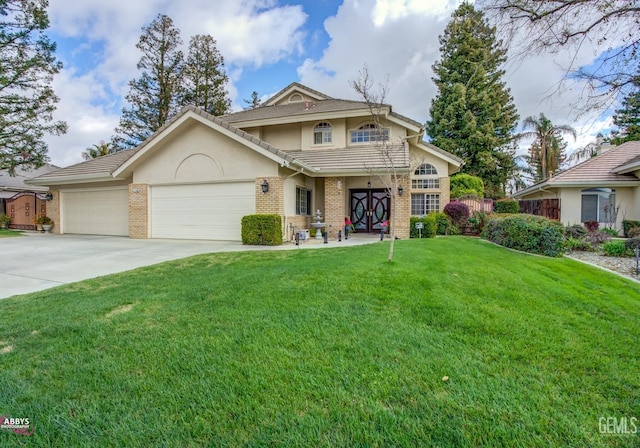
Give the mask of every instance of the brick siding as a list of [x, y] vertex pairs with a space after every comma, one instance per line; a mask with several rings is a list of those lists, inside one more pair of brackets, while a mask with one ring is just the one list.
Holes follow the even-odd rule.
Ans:
[[148, 203], [148, 184], [129, 184], [128, 201], [129, 223], [129, 237], [137, 239], [145, 239], [149, 237], [148, 230], [148, 212], [149, 208]]

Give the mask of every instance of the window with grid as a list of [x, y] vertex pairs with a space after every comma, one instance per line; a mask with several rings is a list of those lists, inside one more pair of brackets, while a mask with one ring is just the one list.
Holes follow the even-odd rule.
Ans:
[[411, 195], [411, 215], [419, 216], [420, 215], [425, 215], [431, 212], [437, 212], [440, 210], [439, 203], [439, 194], [415, 194], [415, 193]]
[[323, 122], [317, 125], [314, 129], [314, 144], [318, 145], [319, 144], [326, 144], [332, 142], [332, 127], [329, 123]]
[[300, 187], [296, 187], [296, 215], [311, 215], [311, 190], [304, 188]]
[[356, 130], [350, 131], [351, 143], [363, 143], [381, 141], [385, 141], [389, 140], [389, 129], [385, 128], [380, 128], [375, 124], [365, 124]]
[[439, 178], [430, 178], [432, 179], [426, 178], [428, 179], [412, 179], [412, 189], [440, 189], [439, 182]]

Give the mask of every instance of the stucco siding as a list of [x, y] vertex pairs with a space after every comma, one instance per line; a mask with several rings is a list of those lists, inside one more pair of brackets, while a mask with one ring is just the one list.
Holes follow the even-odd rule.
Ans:
[[157, 184], [210, 182], [232, 180], [251, 180], [258, 176], [277, 176], [278, 165], [242, 144], [198, 123], [188, 125], [188, 128], [165, 139], [158, 143], [158, 147], [153, 149], [135, 169], [133, 179], [134, 183], [140, 183], [152, 185]]
[[269, 142], [270, 145], [282, 150], [296, 150], [301, 148], [301, 123], [295, 123], [293, 124], [275, 125], [263, 128], [262, 133], [262, 140]]

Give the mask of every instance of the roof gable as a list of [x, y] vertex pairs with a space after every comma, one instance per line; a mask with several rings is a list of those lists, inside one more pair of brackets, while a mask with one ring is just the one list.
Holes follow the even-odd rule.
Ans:
[[630, 161], [640, 160], [640, 141], [632, 141], [615, 147], [597, 156], [587, 160], [564, 171], [553, 177], [537, 183], [516, 193], [513, 197], [519, 197], [545, 187], [580, 185], [589, 186], [605, 186], [636, 185], [640, 183], [640, 179], [631, 174], [620, 174], [620, 168], [628, 165]]
[[332, 98], [320, 92], [296, 82], [289, 85], [274, 95], [261, 106], [259, 107], [265, 107], [277, 105], [289, 104], [295, 102], [299, 102], [301, 103], [307, 101], [332, 99]]

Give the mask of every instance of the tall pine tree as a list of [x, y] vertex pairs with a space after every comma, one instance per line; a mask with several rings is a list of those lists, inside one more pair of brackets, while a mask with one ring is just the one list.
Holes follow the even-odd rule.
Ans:
[[434, 64], [433, 69], [436, 75], [433, 79], [438, 89], [438, 95], [432, 101], [429, 120], [426, 125], [428, 134], [434, 144], [462, 158], [465, 162], [463, 172], [483, 178], [486, 196], [498, 197], [504, 194], [504, 188], [515, 167], [512, 134], [516, 127], [519, 119], [510, 91], [502, 80], [504, 73], [502, 66], [506, 60], [506, 49], [496, 38], [496, 29], [488, 24], [481, 11], [476, 11], [473, 5], [465, 2], [458, 7], [440, 38], [441, 60]]
[[612, 132], [611, 142], [616, 145], [629, 141], [640, 140], [640, 65], [635, 77], [633, 78], [632, 89], [624, 98], [621, 105], [621, 108], [616, 110], [613, 119], [613, 123], [619, 128]]
[[44, 34], [50, 23], [46, 10], [49, 3], [45, 0], [1, 0], [0, 5], [0, 169], [14, 173], [17, 167], [41, 166], [47, 159], [47, 145], [43, 139], [45, 134], [59, 135], [66, 132], [68, 126], [62, 121], [53, 121], [53, 113], [59, 100], [51, 86], [53, 77], [63, 66], [54, 56], [56, 45]]
[[216, 116], [225, 114], [230, 110], [231, 104], [226, 87], [228, 80], [224, 67], [224, 61], [223, 57], [217, 48], [215, 39], [209, 35], [197, 35], [190, 38], [189, 50], [184, 68], [184, 94], [182, 100], [184, 104], [192, 104]]
[[182, 91], [184, 55], [179, 49], [182, 43], [179, 30], [174, 27], [172, 19], [166, 15], [160, 14], [149, 25], [142, 28], [143, 32], [136, 47], [144, 54], [136, 67], [143, 72], [140, 77], [129, 82], [130, 91], [125, 97], [130, 106], [123, 109], [121, 119], [114, 138], [114, 142], [118, 149], [122, 149], [139, 145], [161, 127], [174, 115], [178, 112], [182, 104]]

